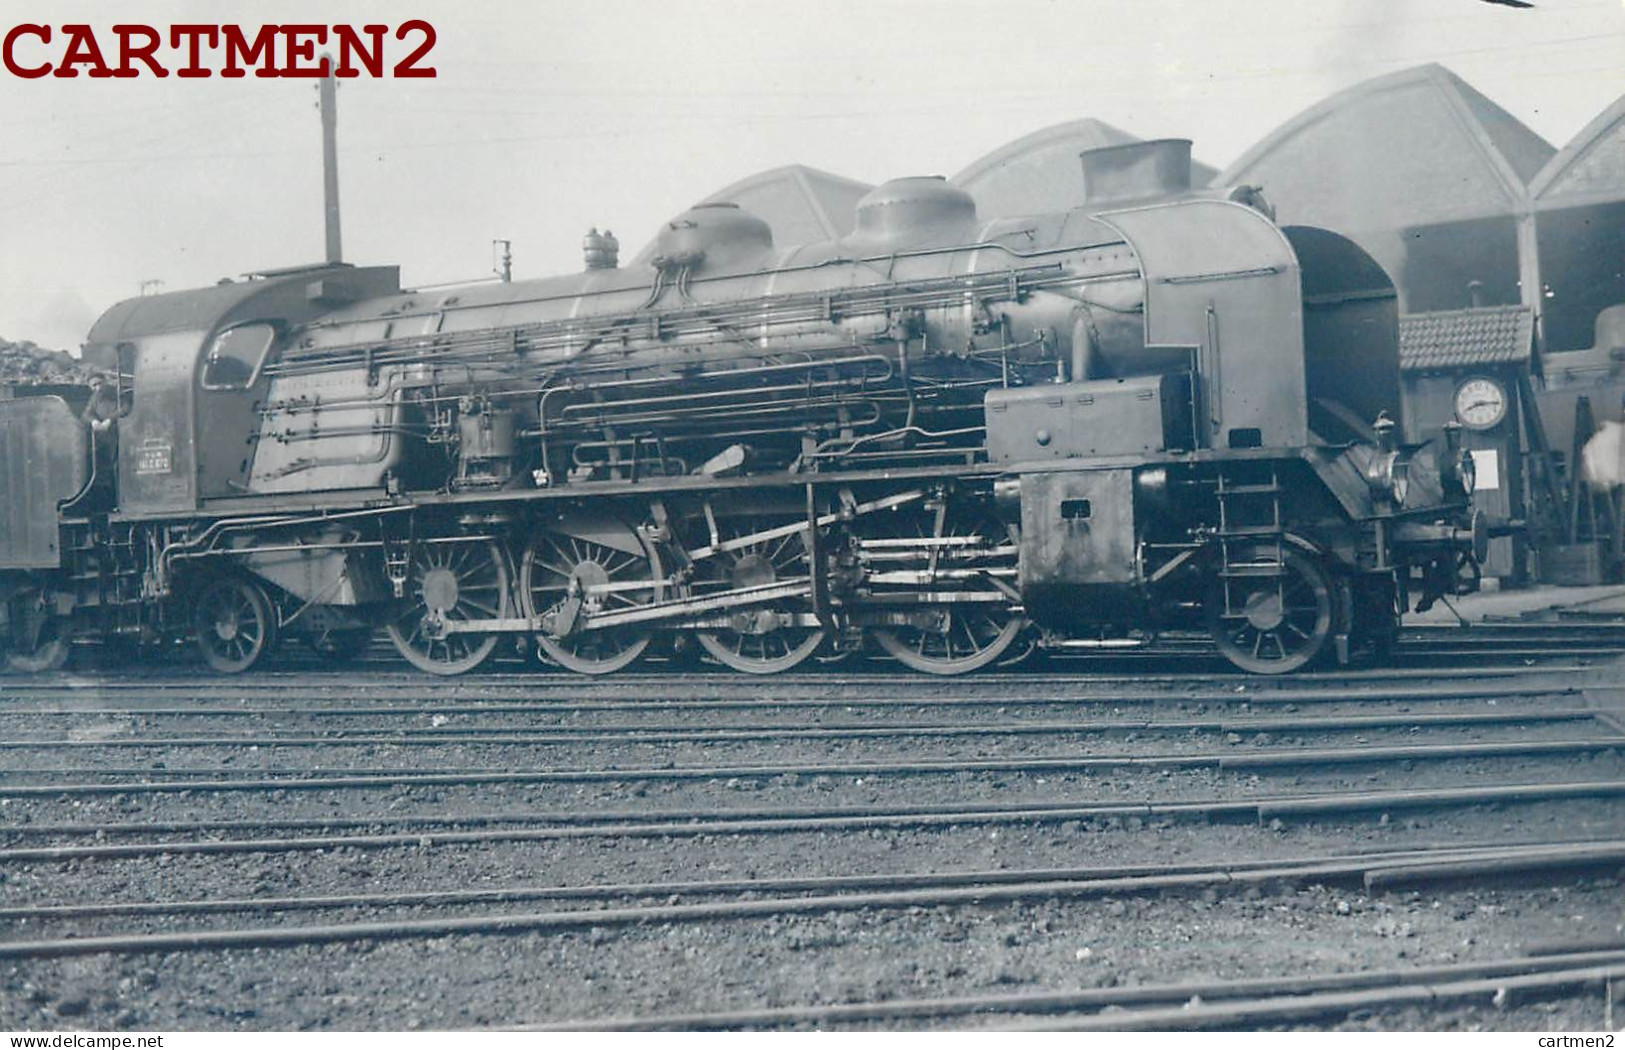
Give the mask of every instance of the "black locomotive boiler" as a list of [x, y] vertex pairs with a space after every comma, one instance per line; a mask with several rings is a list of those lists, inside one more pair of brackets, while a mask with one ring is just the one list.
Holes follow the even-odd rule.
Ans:
[[866, 648], [928, 673], [970, 672], [1025, 646], [1132, 646], [1166, 629], [1206, 629], [1234, 665], [1268, 674], [1387, 645], [1409, 601], [1443, 594], [1489, 531], [1466, 517], [1472, 465], [1453, 441], [1417, 449], [1400, 441], [1396, 309], [1392, 282], [1358, 246], [1327, 230], [1276, 226], [1257, 191], [1194, 191], [1150, 177], [1188, 164], [1188, 143], [1165, 140], [1086, 155], [1089, 203], [1071, 212], [985, 222], [967, 195], [938, 178], [899, 178], [861, 201], [853, 234], [825, 244], [779, 246], [765, 222], [730, 204], [695, 207], [664, 227], [647, 265], [615, 266], [613, 242], [593, 234], [584, 273], [427, 292], [400, 288], [396, 269], [328, 264], [118, 303], [91, 329], [86, 352], [118, 362], [115, 388], [22, 391], [0, 404], [0, 642], [12, 668], [50, 668], [79, 640], [167, 646], [188, 637], [216, 670], [241, 672], [293, 637], [342, 658], [384, 630], [407, 661], [436, 674], [471, 671], [505, 643], [590, 675], [626, 668], [652, 645], [693, 645], [740, 672], [783, 672], [819, 653]]

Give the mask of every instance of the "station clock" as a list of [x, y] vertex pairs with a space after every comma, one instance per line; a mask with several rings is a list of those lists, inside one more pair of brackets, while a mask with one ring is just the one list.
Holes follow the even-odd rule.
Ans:
[[1485, 376], [1474, 376], [1463, 379], [1457, 386], [1454, 398], [1454, 409], [1456, 417], [1464, 426], [1477, 430], [1488, 430], [1500, 424], [1506, 416], [1509, 402], [1508, 393], [1503, 383], [1496, 379]]

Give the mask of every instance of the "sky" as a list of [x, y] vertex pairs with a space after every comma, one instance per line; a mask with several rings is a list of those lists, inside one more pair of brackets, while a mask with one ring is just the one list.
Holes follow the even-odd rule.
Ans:
[[[0, 0], [0, 33], [19, 23], [88, 23], [105, 35], [113, 23], [388, 23], [421, 17], [435, 26], [434, 79], [347, 79], [338, 90], [340, 179], [346, 261], [400, 265], [410, 286], [489, 276], [495, 238], [511, 239], [517, 279], [578, 270], [587, 227], [614, 228], [628, 258], [667, 218], [723, 186], [763, 169], [799, 162], [872, 183], [904, 174], [952, 174], [1003, 143], [1057, 122], [1092, 116], [1143, 137], [1191, 137], [1197, 158], [1220, 168], [1292, 115], [1345, 86], [1424, 62], [1441, 62], [1559, 148], [1625, 91], [1625, 0], [1538, 0], [1531, 11], [1471, 0], [619, 0], [338, 0], [228, 3], [199, 0]], [[75, 350], [99, 312], [148, 288], [181, 289], [252, 271], [319, 261], [323, 251], [320, 136], [314, 81], [273, 78], [18, 79], [0, 69], [0, 337]], [[30, 61], [61, 57], [60, 35], [52, 48], [31, 39], [19, 50]]]

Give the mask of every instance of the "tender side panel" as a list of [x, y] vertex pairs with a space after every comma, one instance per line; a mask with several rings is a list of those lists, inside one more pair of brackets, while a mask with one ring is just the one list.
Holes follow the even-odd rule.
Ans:
[[0, 402], [0, 569], [39, 569], [60, 567], [57, 503], [76, 495], [88, 479], [88, 432], [62, 398], [51, 396]]

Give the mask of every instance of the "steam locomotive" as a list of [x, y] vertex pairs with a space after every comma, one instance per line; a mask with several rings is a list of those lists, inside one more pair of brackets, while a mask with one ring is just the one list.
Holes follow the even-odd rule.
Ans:
[[1453, 432], [1426, 448], [1400, 440], [1396, 302], [1390, 278], [1354, 243], [1326, 229], [1276, 226], [1259, 190], [1190, 190], [1188, 141], [1167, 140], [1085, 154], [1086, 205], [1066, 213], [983, 222], [971, 197], [938, 178], [898, 178], [861, 200], [852, 234], [824, 244], [778, 246], [766, 222], [731, 204], [700, 205], [666, 225], [644, 264], [619, 266], [613, 238], [590, 234], [584, 273], [427, 292], [401, 288], [397, 269], [326, 264], [117, 303], [91, 329], [85, 353], [116, 363], [116, 381], [100, 389], [19, 390], [0, 404], [0, 643], [13, 670], [59, 667], [74, 641], [173, 646], [184, 638], [218, 672], [243, 672], [295, 637], [336, 660], [355, 655], [381, 630], [413, 666], [446, 676], [476, 669], [503, 644], [585, 675], [626, 669], [653, 645], [693, 648], [742, 673], [780, 673], [823, 653], [874, 650], [918, 671], [954, 675], [1034, 647], [1140, 646], [1164, 630], [1206, 630], [1228, 660], [1248, 672], [1280, 673], [1389, 646], [1404, 608], [1448, 592], [1494, 530], [1467, 515], [1474, 473]]

